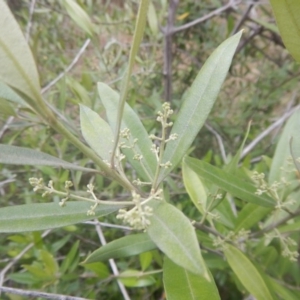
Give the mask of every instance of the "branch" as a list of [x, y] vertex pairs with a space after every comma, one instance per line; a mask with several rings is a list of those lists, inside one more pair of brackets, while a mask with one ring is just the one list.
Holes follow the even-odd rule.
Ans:
[[193, 222], [192, 224], [195, 228], [205, 232], [210, 233], [225, 240], [225, 236], [224, 236], [214, 229], [204, 225], [199, 222]]
[[252, 238], [261, 236], [265, 233], [271, 231], [281, 225], [285, 223], [295, 217], [300, 215], [300, 209], [299, 209], [294, 212], [289, 214], [280, 220], [274, 223], [267, 226], [261, 230], [250, 235], [250, 238]]
[[215, 10], [208, 14], [193, 21], [181, 26], [177, 27], [174, 30], [173, 28], [172, 34], [185, 30], [198, 24], [208, 20], [214, 17], [215, 16], [220, 14], [226, 11], [231, 9], [235, 6], [241, 3], [241, 0], [230, 0], [227, 4]]
[[171, 79], [172, 73], [172, 40], [175, 16], [177, 7], [178, 6], [179, 0], [171, 0], [169, 5], [168, 14], [168, 18], [166, 27], [163, 29], [164, 37], [164, 66], [163, 73], [165, 80], [165, 99], [166, 103], [171, 101], [172, 89], [172, 77]]
[[41, 91], [42, 95], [44, 93], [54, 85], [70, 71], [78, 61], [81, 56], [82, 55], [89, 44], [91, 40], [89, 39], [87, 39], [76, 55], [73, 60], [68, 67], [55, 78], [49, 83], [44, 87], [43, 87]]
[[26, 30], [25, 38], [28, 44], [28, 42], [30, 37], [30, 33], [32, 25], [32, 19], [34, 11], [35, 3], [36, 5], [36, 0], [32, 0], [30, 4], [29, 11], [29, 17]]
[[222, 158], [225, 164], [226, 162], [227, 164], [227, 158], [225, 149], [222, 138], [219, 133], [206, 122], [205, 125], [205, 126], [210, 132], [214, 134], [217, 140], [220, 150]]
[[284, 115], [271, 125], [254, 139], [251, 143], [246, 146], [243, 151], [240, 159], [244, 158], [256, 145], [276, 128], [279, 126], [289, 118], [300, 106], [300, 105], [298, 105], [286, 113]]
[[41, 297], [45, 299], [58, 300], [87, 300], [89, 299], [78, 297], [76, 297], [58, 294], [47, 293], [43, 292], [35, 291], [29, 291], [25, 290], [2, 286], [1, 288], [0, 286], [0, 291], [2, 291], [6, 293], [14, 294], [31, 297]]

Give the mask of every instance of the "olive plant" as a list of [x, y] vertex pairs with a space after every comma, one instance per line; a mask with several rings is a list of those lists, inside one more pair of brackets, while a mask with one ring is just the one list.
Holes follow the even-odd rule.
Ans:
[[[5, 1], [0, 0], [0, 97], [13, 102], [35, 114], [47, 125], [78, 148], [93, 163], [94, 168], [80, 166], [32, 149], [0, 144], [0, 162], [7, 164], [32, 165], [44, 165], [91, 173], [95, 176], [106, 177], [122, 186], [130, 194], [125, 201], [104, 200], [97, 197], [97, 186], [90, 182], [86, 188], [86, 196], [72, 191], [72, 181], [67, 180], [63, 191], [56, 189], [55, 182], [39, 178], [30, 178], [29, 184], [44, 197], [58, 196], [61, 201], [18, 205], [0, 208], [0, 231], [8, 233], [45, 230], [78, 223], [115, 213], [117, 218], [132, 228], [134, 233], [115, 240], [93, 252], [84, 260], [84, 264], [135, 255], [158, 248], [164, 256], [163, 279], [167, 299], [221, 299], [209, 266], [209, 261], [213, 258], [220, 264], [226, 260], [226, 267], [233, 272], [238, 285], [257, 299], [297, 299], [299, 292], [290, 291], [276, 279], [276, 270], [267, 261], [269, 254], [279, 260], [284, 259], [287, 265], [293, 264], [298, 256], [295, 240], [287, 234], [298, 229], [299, 217], [299, 195], [297, 175], [300, 163], [299, 130], [300, 114], [297, 110], [286, 125], [272, 162], [269, 175], [239, 168], [240, 156], [248, 134], [237, 153], [222, 170], [204, 161], [186, 156], [195, 138], [207, 119], [225, 79], [241, 37], [241, 31], [226, 40], [210, 55], [182, 100], [182, 104], [178, 112], [174, 112], [169, 102], [162, 103], [161, 108], [154, 116], [161, 129], [151, 134], [147, 132], [139, 116], [126, 101], [135, 59], [142, 39], [146, 22], [149, 0], [140, 0], [135, 30], [127, 68], [124, 73], [120, 93], [103, 82], [98, 82], [97, 89], [106, 114], [104, 118], [87, 106], [80, 103], [80, 127], [82, 136], [78, 135], [59, 119], [42, 95], [36, 66], [31, 51]], [[199, 215], [195, 220], [191, 220], [171, 202], [166, 201], [164, 195], [164, 184], [171, 172], [181, 164], [182, 178], [187, 192]], [[74, 1], [64, 1], [65, 7], [74, 19], [88, 35], [93, 35], [93, 27], [88, 17]], [[131, 174], [127, 170], [128, 164], [135, 172]], [[274, 248], [274, 239], [279, 242], [278, 248]], [[233, 214], [232, 205], [237, 208]], [[292, 275], [297, 277], [299, 270]]]

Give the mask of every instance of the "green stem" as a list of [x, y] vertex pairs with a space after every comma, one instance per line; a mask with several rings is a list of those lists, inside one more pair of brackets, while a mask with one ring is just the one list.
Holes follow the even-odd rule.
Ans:
[[152, 189], [155, 190], [157, 189], [157, 184], [162, 162], [165, 147], [166, 141], [165, 143], [166, 135], [166, 129], [165, 125], [166, 121], [164, 122], [163, 120], [162, 125], [162, 134], [161, 141], [159, 149], [159, 157], [157, 166], [156, 171], [153, 182]]
[[[65, 137], [85, 155], [93, 161], [105, 174], [103, 174], [115, 180], [125, 188], [131, 190], [135, 189], [131, 183], [127, 179], [123, 177], [114, 170], [110, 168], [107, 164], [103, 162], [101, 158], [92, 150], [84, 144], [75, 136], [59, 121], [51, 110], [45, 105], [38, 110], [38, 112], [41, 117], [56, 131], [61, 134]], [[44, 102], [40, 95], [40, 102]]]
[[108, 205], [118, 205], [116, 206], [123, 205], [133, 205], [135, 204], [131, 201], [106, 201], [98, 199], [92, 199], [76, 195], [76, 194], [69, 193], [63, 192], [57, 190], [53, 190], [49, 188], [46, 187], [46, 191], [47, 189], [48, 191], [56, 194], [62, 196], [66, 196], [73, 199], [79, 200], [86, 201], [99, 204]]

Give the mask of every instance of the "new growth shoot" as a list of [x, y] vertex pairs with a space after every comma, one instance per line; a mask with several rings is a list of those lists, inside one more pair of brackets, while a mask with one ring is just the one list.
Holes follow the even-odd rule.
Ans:
[[148, 137], [154, 141], [158, 141], [160, 146], [156, 146], [154, 142], [151, 149], [154, 154], [155, 154], [157, 161], [157, 167], [152, 186], [153, 191], [156, 188], [159, 175], [161, 168], [166, 168], [166, 169], [172, 166], [172, 163], [169, 161], [162, 163], [163, 159], [163, 156], [166, 144], [167, 143], [171, 141], [175, 140], [179, 137], [176, 133], [172, 134], [167, 138], [167, 129], [173, 125], [173, 122], [168, 122], [169, 117], [173, 114], [173, 110], [170, 108], [170, 104], [166, 101], [162, 106], [162, 111], [158, 111], [158, 115], [156, 120], [161, 123], [162, 130], [161, 137], [155, 136], [157, 135], [152, 134]]

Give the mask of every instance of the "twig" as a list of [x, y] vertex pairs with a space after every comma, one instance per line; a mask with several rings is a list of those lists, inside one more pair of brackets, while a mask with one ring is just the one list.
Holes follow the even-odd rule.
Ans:
[[223, 239], [225, 239], [225, 236], [224, 236], [217, 231], [212, 228], [209, 227], [204, 225], [199, 222], [193, 222], [192, 224], [195, 228], [205, 232], [210, 233], [214, 235]]
[[25, 38], [27, 42], [29, 41], [31, 28], [32, 26], [32, 19], [34, 11], [35, 3], [36, 5], [36, 0], [31, 0], [30, 6], [29, 9], [29, 15], [26, 31]]
[[[93, 220], [98, 223], [95, 226], [99, 239], [102, 245], [105, 245], [106, 243], [105, 237], [104, 236], [100, 225], [97, 219]], [[117, 280], [118, 285], [125, 300], [130, 300], [130, 298], [125, 287], [124, 286], [121, 281]], [[109, 263], [113, 272], [113, 274], [117, 277], [119, 274], [119, 272], [115, 262], [113, 259], [109, 259]]]
[[105, 227], [111, 228], [115, 228], [123, 230], [131, 231], [134, 230], [130, 227], [126, 226], [118, 225], [107, 223], [96, 221], [87, 221], [82, 224], [94, 225], [92, 226], [94, 226], [99, 224], [100, 226]]
[[[295, 91], [293, 91], [291, 98], [287, 104], [285, 109], [284, 112], [285, 113], [289, 112], [294, 104], [295, 104], [295, 102], [298, 92], [296, 89]], [[278, 134], [280, 130], [281, 127], [279, 125], [274, 132], [274, 133], [272, 137], [272, 142], [273, 144], [274, 140]]]
[[42, 88], [41, 92], [42, 94], [46, 92], [48, 90], [54, 85], [70, 71], [78, 61], [81, 56], [82, 55], [89, 44], [91, 40], [89, 39], [87, 39], [76, 55], [73, 60], [68, 67], [55, 78], [49, 83], [44, 87]]
[[173, 29], [172, 34], [185, 30], [191, 27], [208, 20], [217, 15], [221, 14], [221, 13], [233, 8], [235, 6], [241, 3], [241, 0], [230, 0], [227, 4], [211, 12], [206, 15], [195, 20], [184, 25], [177, 27]]
[[0, 141], [2, 137], [5, 132], [8, 128], [11, 123], [13, 122], [14, 118], [14, 116], [10, 116], [7, 120], [6, 122], [0, 131]]
[[[15, 263], [19, 261], [24, 254], [34, 246], [34, 243], [31, 243], [25, 247], [21, 252], [8, 263], [0, 273], [0, 291], [3, 284], [4, 278], [4, 277], [6, 273]], [[47, 230], [42, 234], [42, 238], [46, 237], [51, 231], [52, 230]], [[1, 295], [1, 291], [0, 293]]]
[[227, 158], [225, 149], [222, 138], [218, 132], [208, 124], [206, 123], [205, 122], [205, 127], [212, 133], [214, 134], [217, 140], [220, 150], [222, 158], [225, 164], [226, 162], [227, 164]]
[[171, 79], [172, 71], [172, 39], [175, 17], [176, 11], [179, 1], [180, 0], [171, 0], [169, 5], [168, 16], [167, 25], [163, 30], [165, 39], [164, 40], [164, 69], [163, 73], [165, 80], [165, 101], [170, 103], [171, 99], [172, 89], [172, 77]]
[[249, 236], [252, 238], [262, 236], [263, 234], [272, 230], [285, 223], [291, 219], [295, 217], [300, 215], [300, 209], [297, 210], [291, 214], [289, 214], [276, 222], [267, 226], [261, 230], [254, 233]]
[[271, 125], [254, 139], [251, 143], [246, 146], [242, 152], [241, 157], [241, 159], [245, 157], [255, 146], [276, 128], [282, 124], [287, 119], [298, 109], [300, 108], [300, 105], [298, 105], [286, 113], [284, 115]]
[[208, 252], [215, 254], [221, 257], [225, 257], [224, 256], [221, 252], [207, 247], [201, 244], [200, 243], [200, 248], [207, 251]]
[[253, 2], [249, 4], [248, 5], [246, 10], [240, 19], [237, 23], [232, 31], [231, 35], [232, 35], [238, 32], [241, 27], [244, 23], [251, 11], [254, 5], [254, 2]]
[[60, 300], [89, 300], [86, 298], [76, 297], [65, 295], [48, 293], [36, 291], [31, 291], [2, 286], [1, 288], [0, 286], [0, 291], [2, 291], [6, 293], [16, 294], [19, 295], [31, 297], [41, 297], [45, 299]]
[[246, 39], [242, 40], [237, 48], [236, 53], [238, 53], [251, 41], [254, 37], [262, 32], [264, 28], [261, 26], [256, 27], [258, 28], [253, 29], [253, 31]]

